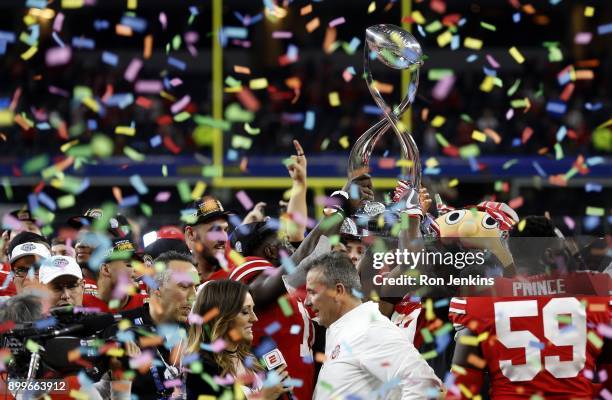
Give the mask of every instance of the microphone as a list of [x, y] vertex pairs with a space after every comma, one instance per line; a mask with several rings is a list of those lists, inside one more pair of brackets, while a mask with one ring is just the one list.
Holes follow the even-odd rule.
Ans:
[[[267, 370], [271, 371], [283, 365], [287, 365], [285, 360], [282, 354], [278, 348], [274, 348], [274, 349], [264, 354], [262, 357]], [[293, 391], [287, 392], [287, 397], [291, 400], [295, 400]]]

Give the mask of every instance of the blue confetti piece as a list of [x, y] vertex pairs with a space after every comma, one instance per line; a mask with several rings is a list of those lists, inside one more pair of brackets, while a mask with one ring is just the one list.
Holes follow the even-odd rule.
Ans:
[[314, 128], [315, 122], [315, 113], [312, 111], [307, 111], [305, 117], [304, 125], [304, 129], [308, 130], [312, 130]]
[[51, 317], [49, 318], [48, 318], [36, 321], [34, 325], [36, 329], [43, 329], [54, 326], [58, 323], [55, 317]]
[[37, 197], [35, 194], [32, 193], [28, 195], [28, 206], [30, 211], [33, 212], [39, 207], [39, 205]]
[[236, 226], [240, 226], [242, 222], [242, 220], [238, 215], [232, 214], [229, 217], [229, 221], [231, 225]]
[[251, 18], [247, 26], [253, 25], [259, 22], [263, 19], [263, 13], [260, 13], [252, 17]]
[[609, 24], [599, 25], [597, 28], [597, 32], [599, 35], [603, 35], [607, 34], [612, 33], [612, 23], [607, 23]]
[[584, 227], [587, 231], [591, 231], [595, 229], [600, 223], [600, 218], [596, 216], [588, 216], [583, 219], [583, 223]]
[[474, 54], [469, 55], [466, 59], [466, 62], [471, 63], [477, 60], [478, 59], [478, 55]]
[[564, 86], [571, 81], [571, 77], [569, 73], [564, 73], [558, 77], [558, 83], [560, 86]]
[[277, 346], [276, 342], [272, 339], [268, 337], [264, 337], [261, 341], [259, 345], [253, 349], [253, 354], [258, 358], [271, 351], [278, 347]]
[[148, 193], [149, 192], [148, 188], [140, 176], [141, 175], [131, 175], [129, 179], [131, 184], [141, 196]]
[[588, 192], [601, 192], [603, 188], [604, 187], [600, 184], [596, 183], [592, 183], [588, 182], [585, 186], [585, 191]]
[[0, 40], [0, 55], [4, 55], [6, 52], [7, 46], [7, 42], [4, 40]]
[[135, 342], [135, 335], [133, 331], [129, 330], [125, 330], [123, 331], [118, 331], [116, 335], [119, 342], [125, 342], [123, 343], [130, 341]]
[[302, 387], [303, 385], [303, 380], [295, 378], [288, 378], [284, 380], [283, 383], [285, 387]]
[[119, 58], [117, 54], [108, 51], [104, 51], [102, 54], [102, 61], [106, 64], [113, 66], [117, 66]]
[[244, 17], [239, 13], [236, 11], [234, 11], [233, 15], [244, 25], [246, 25], [245, 21], [245, 17]]
[[154, 148], [159, 146], [162, 142], [162, 139], [160, 135], [156, 135], [150, 139], [150, 146]]
[[109, 21], [105, 20], [95, 20], [94, 23], [94, 29], [97, 31], [105, 30], [109, 28], [110, 26], [110, 25]]
[[94, 381], [91, 379], [89, 377], [82, 369], [78, 374], [77, 376], [79, 383], [81, 387], [89, 387], [93, 385]]
[[281, 325], [278, 321], [274, 321], [274, 322], [264, 328], [265, 333], [268, 335], [272, 335], [277, 332], [281, 329]]
[[72, 40], [72, 45], [74, 48], [93, 49], [95, 48], [95, 41], [92, 39], [80, 37], [74, 37]]
[[287, 52], [287, 57], [292, 60], [296, 60], [298, 57], [299, 52], [299, 48], [296, 46], [292, 44], [291, 43], [288, 47]]
[[11, 271], [3, 282], [1, 287], [0, 288], [1, 289], [6, 289], [13, 280], [14, 275], [12, 271]]
[[426, 37], [427, 36], [425, 31], [421, 25], [417, 25], [417, 29], [419, 33], [422, 37]]
[[532, 164], [537, 173], [542, 177], [547, 177], [547, 174], [540, 165], [537, 161], [533, 161]]
[[238, 160], [239, 154], [235, 149], [228, 149], [228, 151], [226, 157], [228, 161], [234, 161]]
[[520, 147], [522, 144], [522, 142], [520, 138], [514, 138], [512, 141], [512, 147]]
[[446, 334], [438, 336], [437, 335], [435, 339], [436, 343], [436, 350], [439, 354], [443, 352], [450, 343], [451, 341], [451, 336], [448, 332]]
[[560, 115], [565, 114], [566, 110], [567, 110], [567, 106], [564, 102], [558, 101], [549, 101], [546, 106], [546, 109], [549, 113], [554, 114]]
[[436, 167], [428, 167], [422, 172], [426, 175], [438, 175], [441, 173], [441, 169]]
[[293, 261], [290, 257], [284, 256], [285, 257], [281, 257], [281, 263], [287, 273], [287, 274], [291, 274], [295, 271], [296, 267]]
[[59, 46], [63, 48], [65, 47], [65, 44], [60, 37], [57, 32], [53, 31], [52, 36], [54, 40], [58, 45]]
[[589, 166], [593, 166], [605, 163], [603, 157], [599, 156], [595, 156], [587, 159], [586, 160], [587, 165]]
[[47, 207], [50, 211], [55, 211], [57, 207], [55, 201], [44, 192], [40, 192], [38, 195], [38, 200]]
[[248, 30], [244, 27], [231, 27], [227, 26], [229, 27], [225, 27], [222, 29], [222, 33], [226, 38], [237, 39], [246, 39], [248, 36]]
[[41, 122], [36, 125], [36, 128], [39, 130], [47, 130], [51, 129], [51, 127], [49, 123], [47, 122]]
[[168, 61], [167, 61], [169, 65], [174, 67], [182, 71], [184, 71], [186, 68], [186, 63], [180, 60], [173, 57], [168, 57]]
[[460, 36], [458, 35], [453, 35], [452, 37], [450, 46], [451, 50], [457, 50], [460, 46]]
[[119, 205], [120, 208], [125, 208], [134, 206], [138, 205], [139, 201], [139, 197], [136, 195], [131, 195], [133, 196], [124, 197]]
[[129, 27], [133, 30], [139, 33], [140, 33], [144, 32], [147, 28], [147, 21], [143, 18], [138, 17], [134, 16], [130, 16], [124, 15], [121, 20], [121, 24]]
[[5, 31], [0, 31], [0, 40], [3, 41], [10, 43], [14, 43], [16, 38], [15, 34], [13, 32]]
[[564, 0], [549, 0], [549, 3], [552, 5], [556, 5], [560, 3], [560, 2]]
[[460, 27], [464, 25], [467, 21], [466, 17], [462, 18], [458, 21], [457, 25]]
[[477, 160], [473, 157], [469, 157], [468, 159], [470, 166], [471, 171], [474, 172], [478, 172], [479, 170], [479, 166]]
[[567, 134], [567, 129], [565, 126], [561, 126], [558, 130], [556, 134], [556, 140], [557, 142], [561, 142], [564, 139]]
[[519, 23], [521, 20], [521, 16], [520, 12], [517, 12], [513, 14], [512, 18], [514, 23]]
[[46, 0], [28, 0], [26, 3], [26, 7], [29, 8], [36, 8], [41, 9], [41, 10], [46, 8], [47, 2]]
[[190, 15], [194, 15], [195, 16], [199, 15], [199, 11], [196, 6], [191, 6], [189, 7]]
[[355, 52], [361, 43], [361, 41], [359, 38], [355, 37], [353, 37], [348, 46], [348, 47], [351, 52]]
[[92, 131], [97, 130], [98, 126], [97, 120], [93, 119], [89, 119], [87, 122], [88, 129]]
[[603, 106], [604, 105], [600, 102], [595, 103], [593, 104], [589, 102], [585, 103], [585, 108], [590, 111], [596, 111], [600, 110]]
[[363, 108], [363, 112], [366, 114], [377, 115], [381, 115], [384, 113], [383, 112], [378, 106], [374, 105], [364, 105]]
[[84, 178], [76, 194], [78, 194], [77, 195], [82, 193], [89, 188], [91, 182], [90, 181], [89, 177], [85, 177], [87, 178]]
[[158, 289], [158, 285], [154, 278], [150, 277], [152, 276], [144, 275], [141, 279], [147, 286], [148, 287], [154, 290]]
[[545, 348], [545, 344], [541, 342], [531, 341], [529, 343], [529, 347], [533, 347], [542, 350]]
[[483, 66], [483, 70], [485, 74], [485, 75], [495, 77], [497, 77], [497, 71], [493, 69], [489, 69], [489, 68]]
[[443, 307], [448, 306], [450, 301], [448, 298], [444, 298], [436, 301], [433, 306], [435, 308], [439, 308]]
[[284, 122], [293, 123], [295, 123], [300, 122], [304, 120], [304, 115], [301, 113], [282, 113], [281, 118]]

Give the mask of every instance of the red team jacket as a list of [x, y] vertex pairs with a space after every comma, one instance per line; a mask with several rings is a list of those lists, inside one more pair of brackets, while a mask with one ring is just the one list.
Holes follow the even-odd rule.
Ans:
[[479, 344], [489, 373], [491, 385], [491, 398], [495, 400], [528, 399], [536, 393], [547, 399], [567, 399], [569, 394], [575, 399], [593, 399], [600, 390], [588, 377], [598, 373], [595, 362], [601, 351], [603, 341], [602, 328], [610, 325], [609, 276], [605, 274], [581, 272], [563, 276], [533, 276], [525, 278], [497, 278], [494, 288], [495, 297], [474, 297], [452, 298], [448, 315], [457, 329], [468, 328], [476, 335], [483, 335]]
[[[302, 380], [303, 386], [294, 388], [295, 397], [300, 400], [310, 400], [313, 396], [315, 367], [312, 358], [311, 348], [314, 341], [314, 327], [299, 296], [293, 295], [284, 295], [278, 303], [257, 313], [258, 321], [253, 327], [254, 340], [253, 347], [257, 347], [265, 336], [271, 337], [276, 343], [287, 363], [287, 370], [291, 378]], [[243, 263], [234, 267], [230, 267], [229, 271], [219, 270], [212, 274], [208, 280], [232, 279], [248, 284], [263, 272], [276, 269], [268, 260], [257, 257], [246, 257]], [[282, 308], [280, 302], [284, 303]]]

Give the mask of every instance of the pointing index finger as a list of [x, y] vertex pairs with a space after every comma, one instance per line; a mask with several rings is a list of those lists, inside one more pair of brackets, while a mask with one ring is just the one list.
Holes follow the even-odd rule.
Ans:
[[304, 151], [301, 145], [298, 140], [294, 139], [293, 142], [294, 146], [296, 150], [296, 152], [298, 156], [302, 156], [304, 155]]

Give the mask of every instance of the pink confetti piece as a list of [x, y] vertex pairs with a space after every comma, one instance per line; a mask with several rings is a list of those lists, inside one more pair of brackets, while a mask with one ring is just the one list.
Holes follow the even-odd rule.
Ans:
[[163, 12], [161, 12], [159, 16], [159, 21], [162, 26], [163, 30], [166, 30], [167, 24], [167, 17], [165, 13]]
[[164, 192], [160, 192], [156, 195], [155, 200], [155, 202], [165, 202], [169, 200], [171, 196], [171, 192], [166, 191]]
[[190, 313], [188, 317], [188, 320], [189, 324], [202, 325], [204, 322], [203, 317], [197, 314], [191, 313]]
[[205, 237], [209, 240], [214, 241], [226, 241], [227, 239], [227, 235], [225, 232], [217, 231], [213, 231], [206, 233]]
[[587, 379], [592, 380], [593, 380], [594, 375], [592, 370], [588, 369], [585, 369], [583, 372], [583, 374]]
[[184, 37], [186, 43], [193, 44], [199, 41], [199, 35], [197, 32], [193, 31], [188, 31], [184, 36]]
[[168, 380], [164, 382], [164, 386], [167, 388], [177, 387], [183, 384], [181, 379], [175, 379], [173, 380]]
[[145, 351], [140, 354], [131, 358], [130, 358], [129, 362], [130, 368], [135, 369], [137, 369], [142, 366], [147, 365], [151, 363], [153, 359], [153, 355], [151, 351]]
[[443, 100], [447, 97], [455, 82], [455, 75], [449, 75], [439, 80], [434, 87], [432, 91], [432, 95], [435, 99], [439, 101]]
[[339, 17], [329, 22], [328, 26], [331, 28], [332, 28], [345, 23], [346, 22], [344, 17]]
[[49, 90], [50, 93], [64, 97], [69, 98], [70, 96], [69, 92], [68, 92], [65, 90], [52, 85], [50, 85], [48, 90]]
[[506, 113], [505, 118], [506, 116], [506, 120], [511, 120], [514, 115], [514, 111], [511, 107]]
[[566, 225], [567, 225], [570, 230], [574, 230], [575, 226], [576, 225], [574, 220], [568, 216], [564, 216], [564, 218], [563, 218]]
[[72, 54], [71, 48], [67, 47], [55, 47], [49, 49], [46, 53], [45, 57], [46, 65], [50, 67], [64, 65], [70, 62]]
[[134, 89], [136, 93], [155, 94], [160, 93], [163, 89], [163, 83], [158, 80], [138, 80], [135, 84]]
[[53, 25], [53, 29], [55, 32], [59, 32], [62, 30], [64, 19], [65, 18], [64, 14], [60, 12], [56, 16]]
[[126, 69], [124, 76], [124, 77], [127, 81], [132, 82], [134, 81], [143, 65], [143, 61], [137, 58], [134, 58], [130, 63]]
[[289, 31], [274, 31], [272, 34], [272, 38], [275, 39], [289, 39], [293, 37], [293, 33]]
[[190, 96], [189, 95], [185, 95], [185, 96], [176, 102], [171, 106], [171, 111], [174, 115], [175, 114], [182, 110], [188, 105], [191, 100]]
[[252, 208], [254, 204], [248, 195], [245, 191], [238, 191], [240, 192], [236, 193], [236, 197], [244, 208], [247, 210], [253, 209]]
[[20, 230], [24, 228], [24, 226], [22, 222], [16, 218], [9, 214], [4, 214], [3, 218], [2, 219], [2, 226], [8, 228], [12, 230]]
[[212, 351], [216, 353], [221, 351], [225, 349], [226, 348], [226, 344], [224, 340], [223, 339], [219, 339], [217, 340], [211, 344], [211, 347]]
[[486, 57], [487, 60], [492, 67], [497, 69], [498, 68], [500, 67], [500, 64], [496, 61], [494, 57], [489, 54], [487, 54]]
[[597, 328], [598, 333], [603, 336], [608, 338], [612, 338], [612, 327], [606, 324], [599, 324]]
[[609, 390], [604, 388], [599, 394], [604, 400], [612, 400], [612, 394]]
[[593, 34], [589, 32], [578, 32], [575, 36], [574, 40], [575, 44], [583, 45], [588, 44], [591, 42]]
[[176, 87], [182, 85], [183, 83], [183, 81], [179, 78], [174, 78], [170, 80], [170, 84], [172, 87]]
[[604, 382], [607, 381], [608, 378], [608, 374], [606, 370], [605, 369], [601, 369], [598, 373], [599, 379], [600, 382]]

